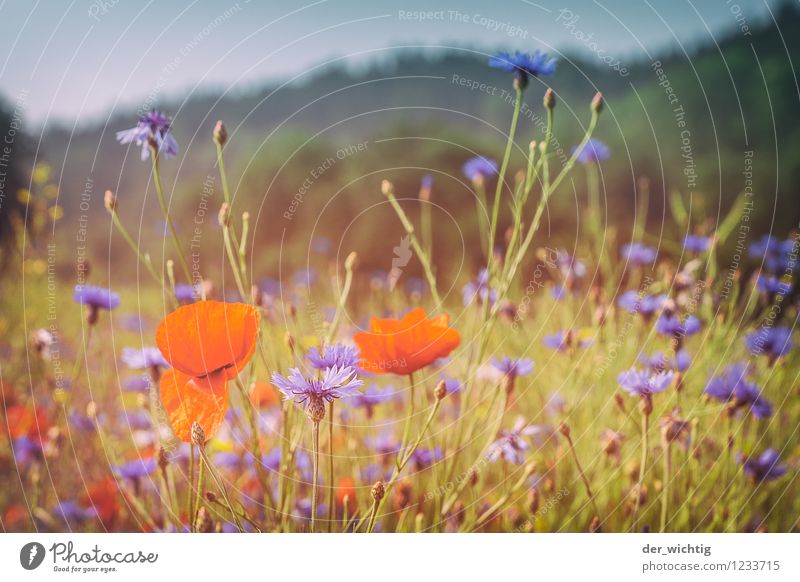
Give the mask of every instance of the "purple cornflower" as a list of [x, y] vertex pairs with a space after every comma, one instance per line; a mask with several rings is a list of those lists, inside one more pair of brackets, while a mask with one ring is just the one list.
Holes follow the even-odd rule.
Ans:
[[562, 275], [566, 280], [575, 279], [580, 279], [584, 278], [587, 272], [587, 268], [583, 262], [577, 259], [566, 251], [562, 249], [556, 252], [556, 263]]
[[621, 372], [617, 378], [618, 383], [622, 386], [623, 390], [632, 396], [643, 396], [648, 397], [666, 390], [674, 378], [674, 372], [671, 371], [652, 374], [648, 371], [638, 369], [634, 367], [629, 370]]
[[139, 117], [137, 125], [130, 129], [117, 132], [116, 139], [121, 144], [133, 143], [142, 147], [141, 160], [149, 159], [150, 151], [150, 140], [154, 141], [158, 153], [164, 155], [167, 159], [178, 155], [178, 144], [170, 132], [171, 118], [160, 112], [152, 111]]
[[692, 253], [702, 253], [707, 251], [711, 245], [711, 239], [712, 238], [698, 235], [686, 235], [684, 239], [683, 246], [686, 251]]
[[775, 272], [786, 269], [794, 244], [794, 242], [790, 239], [783, 241], [769, 235], [764, 235], [761, 239], [751, 244], [749, 249], [749, 253], [752, 258], [761, 259], [768, 270]]
[[340, 368], [355, 368], [361, 360], [359, 353], [359, 349], [355, 346], [351, 346], [343, 344], [327, 344], [320, 353], [316, 346], [312, 346], [306, 356], [312, 367], [318, 370], [324, 370], [335, 367]]
[[[581, 150], [576, 158], [578, 162], [584, 165], [588, 165], [594, 163], [598, 163], [607, 160], [610, 156], [610, 151], [606, 144], [599, 140], [591, 138]], [[577, 145], [573, 149], [573, 154], [577, 149]]]
[[513, 55], [506, 52], [500, 52], [490, 58], [489, 63], [490, 67], [495, 68], [514, 73], [517, 85], [520, 89], [524, 89], [528, 85], [529, 77], [548, 76], [554, 74], [556, 69], [557, 61], [555, 58], [551, 58], [545, 53], [538, 50], [531, 54], [516, 51]]
[[114, 472], [121, 477], [134, 480], [150, 475], [154, 472], [157, 466], [156, 459], [152, 458], [142, 459], [144, 458], [138, 458], [114, 468]]
[[395, 396], [395, 392], [390, 388], [382, 389], [374, 384], [370, 384], [365, 390], [354, 395], [350, 400], [353, 406], [364, 408], [368, 418], [372, 418], [375, 406], [391, 401]]
[[748, 349], [753, 355], [766, 355], [771, 363], [788, 353], [793, 347], [792, 332], [790, 328], [785, 326], [781, 326], [773, 327], [765, 326], [749, 334], [745, 338], [745, 342]]
[[444, 381], [446, 390], [448, 395], [454, 394], [452, 395], [460, 394], [462, 387], [461, 382], [455, 378], [450, 377], [445, 375], [442, 375], [440, 380]]
[[652, 373], [663, 372], [669, 367], [675, 371], [682, 372], [687, 370], [691, 363], [691, 358], [689, 354], [686, 350], [681, 350], [668, 362], [666, 356], [663, 352], [655, 352], [649, 356], [642, 354], [638, 360], [647, 367]]
[[788, 471], [786, 465], [779, 465], [779, 453], [771, 448], [769, 448], [757, 457], [744, 458], [740, 453], [738, 461], [743, 462], [743, 468], [745, 473], [756, 482], [770, 481], [777, 479], [782, 476]]
[[175, 296], [178, 302], [182, 304], [186, 304], [195, 302], [199, 296], [198, 292], [194, 286], [184, 283], [177, 283], [174, 288]]
[[623, 258], [636, 265], [642, 265], [652, 263], [655, 261], [657, 254], [655, 249], [653, 248], [638, 242], [623, 245], [621, 253]]
[[481, 156], [477, 156], [470, 159], [463, 165], [462, 170], [463, 174], [470, 180], [474, 182], [477, 180], [485, 180], [497, 174], [498, 172], [498, 165], [496, 161]]
[[432, 188], [433, 184], [433, 177], [427, 174], [422, 176], [420, 186], [421, 191], [425, 191], [429, 192]]
[[321, 378], [307, 378], [303, 376], [298, 368], [291, 368], [288, 379], [275, 371], [272, 376], [272, 383], [279, 388], [285, 399], [291, 400], [305, 407], [309, 419], [317, 423], [324, 417], [325, 411], [324, 404], [340, 398], [356, 395], [363, 381], [357, 378], [355, 369], [351, 367], [345, 367], [339, 368], [335, 366], [324, 370]]
[[466, 284], [462, 289], [462, 294], [464, 306], [468, 306], [477, 300], [477, 304], [480, 305], [488, 301], [489, 305], [493, 305], [497, 300], [498, 294], [498, 290], [489, 286], [489, 274], [487, 269], [483, 268], [479, 272], [477, 279]]
[[314, 252], [320, 255], [325, 256], [329, 254], [332, 247], [332, 243], [330, 239], [324, 236], [314, 236], [311, 241], [311, 247]]
[[163, 356], [158, 348], [150, 346], [146, 346], [139, 349], [124, 347], [121, 356], [122, 361], [130, 370], [138, 370], [142, 369], [151, 370], [155, 368], [169, 368], [170, 366]]
[[122, 389], [126, 391], [147, 393], [149, 390], [151, 385], [151, 381], [149, 377], [145, 375], [138, 375], [125, 378], [121, 383]]
[[585, 338], [576, 340], [575, 333], [571, 330], [563, 330], [550, 335], [544, 336], [543, 341], [544, 345], [560, 352], [565, 352], [576, 346], [584, 349], [589, 347], [592, 343], [591, 339]]
[[75, 302], [95, 310], [98, 309], [112, 310], [120, 305], [120, 300], [117, 294], [108, 289], [89, 285], [76, 285], [74, 289], [74, 293], [73, 297]]
[[762, 292], [771, 297], [779, 295], [784, 296], [788, 295], [792, 291], [792, 286], [791, 282], [786, 282], [773, 276], [769, 275], [760, 274], [757, 279], [757, 288]]
[[69, 525], [80, 524], [90, 519], [94, 516], [94, 512], [90, 509], [82, 509], [74, 500], [60, 501], [54, 508], [52, 512], [55, 517], [62, 520]]
[[493, 358], [491, 362], [492, 365], [506, 376], [519, 377], [528, 375], [534, 370], [534, 363], [532, 360], [524, 358], [512, 359], [507, 356], [503, 356], [500, 360]]
[[516, 421], [512, 429], [501, 429], [498, 434], [498, 438], [489, 447], [486, 457], [490, 462], [495, 462], [501, 458], [510, 463], [515, 464], [521, 464], [525, 461], [524, 453], [530, 449], [530, 445], [525, 438], [540, 433], [540, 427], [527, 425], [526, 421], [520, 416]]
[[640, 293], [634, 290], [629, 290], [620, 295], [617, 301], [618, 306], [631, 313], [639, 313], [643, 318], [648, 319], [652, 317], [655, 313], [662, 308], [667, 299], [667, 294], [651, 295], [640, 295]]
[[745, 379], [750, 367], [745, 363], [736, 363], [725, 369], [721, 374], [710, 379], [704, 391], [706, 395], [723, 402], [730, 402], [733, 409], [749, 407], [754, 417], [759, 418], [767, 418], [772, 415], [772, 404], [762, 394], [758, 387]]
[[417, 471], [420, 471], [430, 466], [435, 462], [443, 458], [443, 454], [441, 448], [437, 447], [433, 449], [429, 449], [418, 447], [412, 454], [410, 459], [414, 464]]
[[697, 317], [690, 315], [686, 317], [683, 321], [676, 315], [671, 315], [664, 313], [658, 319], [656, 323], [656, 329], [659, 334], [667, 336], [681, 337], [685, 337], [693, 335], [700, 331], [701, 327], [701, 322]]

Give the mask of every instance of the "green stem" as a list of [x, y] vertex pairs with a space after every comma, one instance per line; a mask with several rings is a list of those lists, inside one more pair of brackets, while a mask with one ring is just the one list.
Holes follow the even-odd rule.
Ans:
[[664, 533], [666, 526], [668, 511], [669, 497], [671, 474], [671, 442], [666, 442], [666, 450], [663, 455], [664, 483], [662, 491], [662, 504], [661, 513], [660, 532]]
[[329, 491], [328, 498], [328, 529], [330, 533], [333, 529], [333, 523], [335, 514], [334, 493], [334, 469], [333, 446], [334, 403], [332, 400], [329, 409], [329, 413], [328, 424], [329, 428], [328, 443], [328, 459], [329, 457], [328, 486]]
[[635, 531], [638, 524], [638, 516], [641, 503], [642, 489], [643, 485], [647, 459], [649, 415], [642, 412], [642, 428], [641, 455], [639, 475], [637, 485], [632, 527]]
[[311, 519], [311, 533], [315, 533], [318, 496], [317, 487], [318, 489], [319, 461], [319, 422], [314, 422], [312, 430], [313, 462], [313, 475], [312, 496]]
[[170, 214], [163, 191], [159, 167], [159, 161], [157, 148], [151, 147], [151, 154], [153, 174], [157, 195], [164, 219], [167, 223], [175, 250], [180, 264], [186, 278], [187, 283], [191, 284], [192, 280], [191, 272], [182, 251], [175, 227]]

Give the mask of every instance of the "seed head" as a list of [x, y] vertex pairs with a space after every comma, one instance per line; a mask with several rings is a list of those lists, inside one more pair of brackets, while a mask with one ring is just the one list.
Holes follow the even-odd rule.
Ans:
[[192, 443], [199, 446], [204, 446], [206, 441], [206, 437], [205, 432], [201, 425], [196, 421], [194, 421], [191, 426], [191, 435]]
[[384, 485], [382, 481], [377, 480], [371, 489], [371, 496], [374, 502], [379, 503], [383, 498], [385, 494], [385, 489]]

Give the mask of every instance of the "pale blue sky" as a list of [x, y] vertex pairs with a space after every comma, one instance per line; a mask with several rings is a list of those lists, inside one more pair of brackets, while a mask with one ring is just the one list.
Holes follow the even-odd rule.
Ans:
[[[270, 79], [293, 77], [330, 58], [344, 57], [354, 66], [387, 52], [387, 47], [410, 45], [439, 46], [466, 45], [509, 50], [562, 50], [582, 47], [574, 32], [591, 33], [606, 53], [629, 61], [679, 41], [690, 46], [732, 30], [744, 23], [752, 26], [769, 17], [777, 2], [773, 0], [546, 0], [447, 1], [437, 0], [366, 1], [326, 0], [186, 0], [0, 0], [0, 93], [8, 99], [24, 101], [24, 116], [34, 125], [50, 120], [67, 121], [103, 118], [116, 109], [151, 105], [161, 98], [185, 95], [195, 87], [224, 88], [242, 92]], [[422, 10], [436, 12], [423, 22], [408, 14]], [[566, 27], [566, 9], [572, 14], [572, 26]]]

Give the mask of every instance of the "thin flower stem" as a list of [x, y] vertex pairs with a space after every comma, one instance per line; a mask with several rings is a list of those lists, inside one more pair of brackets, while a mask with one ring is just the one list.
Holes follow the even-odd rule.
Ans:
[[151, 146], [151, 156], [154, 181], [158, 199], [164, 218], [167, 223], [175, 250], [180, 264], [187, 282], [191, 285], [192, 279], [191, 272], [182, 251], [175, 227], [170, 214], [163, 191], [159, 167], [158, 149]]
[[337, 333], [346, 305], [352, 284], [354, 265], [349, 256], [345, 263], [345, 278], [341, 294], [340, 294], [333, 320], [328, 332], [325, 343], [330, 343]]
[[576, 466], [584, 484], [588, 496], [595, 512], [595, 516], [600, 517], [600, 512], [593, 494], [590, 483], [583, 469], [574, 446], [571, 436], [566, 436], [567, 441]]
[[328, 531], [332, 533], [335, 512], [334, 511], [334, 469], [333, 446], [334, 403], [335, 402], [331, 401], [329, 407], [328, 428], [329, 426], [328, 445], [328, 457], [329, 461], [328, 482]]
[[632, 527], [635, 530], [638, 524], [638, 518], [641, 502], [643, 482], [646, 468], [648, 443], [649, 415], [642, 412], [642, 435], [640, 468], [636, 491], [635, 505], [634, 507]]
[[228, 224], [223, 224], [223, 236], [224, 244], [236, 285], [243, 301], [247, 300], [249, 296], [245, 291], [239, 268], [238, 260], [235, 253], [232, 242], [230, 228]]
[[410, 409], [405, 421], [400, 448], [396, 461], [396, 465], [399, 467], [402, 458], [410, 435], [410, 429], [413, 418], [415, 414], [415, 382], [413, 373], [409, 374], [410, 396]]
[[112, 209], [110, 212], [114, 224], [128, 245], [136, 255], [140, 262], [160, 286], [164, 287], [165, 283], [164, 277], [156, 272], [148, 255], [141, 252], [122, 222], [116, 210]]
[[204, 473], [205, 462], [204, 461], [204, 455], [200, 445], [198, 445], [200, 453], [200, 457], [198, 461], [199, 468], [198, 469], [198, 480], [194, 505], [194, 512], [191, 517], [193, 525], [193, 528], [198, 513], [203, 503]]
[[315, 533], [318, 496], [317, 487], [318, 489], [319, 460], [319, 422], [314, 422], [312, 430], [313, 454], [313, 478], [312, 495], [311, 518], [311, 533]]
[[510, 128], [503, 158], [497, 180], [492, 212], [490, 230], [489, 230], [487, 266], [489, 273], [493, 273], [494, 260], [493, 260], [497, 226], [499, 214], [500, 202], [504, 185], [505, 176], [509, 163], [512, 151], [522, 103], [522, 97], [523, 93], [521, 87], [517, 84], [514, 108]]
[[474, 526], [476, 528], [482, 527], [487, 521], [498, 513], [508, 502], [513, 494], [523, 486], [524, 486], [528, 479], [535, 469], [535, 463], [529, 463], [525, 468], [519, 480], [513, 485], [511, 489], [507, 492], [493, 505], [482, 513], [477, 519]]
[[189, 485], [187, 491], [187, 497], [186, 501], [187, 511], [187, 516], [190, 521], [190, 531], [194, 532], [194, 483], [195, 461], [195, 456], [194, 445], [190, 445], [189, 472], [188, 476], [189, 478]]
[[204, 447], [200, 446], [199, 449], [202, 463], [208, 467], [208, 471], [214, 481], [224, 500], [225, 506], [231, 514], [235, 524], [240, 533], [244, 532], [239, 516], [234, 509], [228, 496], [227, 491], [221, 478], [217, 475], [216, 471], [207, 455]]
[[409, 238], [413, 249], [417, 255], [421, 265], [435, 303], [439, 306], [442, 302], [437, 289], [436, 278], [431, 264], [430, 259], [425, 251], [421, 246], [416, 235], [412, 224], [397, 200], [393, 193], [389, 192], [384, 193], [401, 222]]
[[671, 474], [671, 442], [666, 442], [666, 450], [663, 454], [663, 467], [664, 471], [662, 495], [662, 502], [660, 528], [661, 533], [665, 532], [667, 520], [669, 499]]

